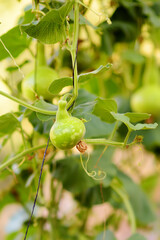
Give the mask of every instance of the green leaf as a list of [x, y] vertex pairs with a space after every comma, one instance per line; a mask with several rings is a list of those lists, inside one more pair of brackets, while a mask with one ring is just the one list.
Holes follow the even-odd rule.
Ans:
[[79, 155], [77, 156], [73, 156], [67, 157], [58, 161], [56, 165], [56, 169], [54, 171], [54, 177], [60, 180], [63, 184], [64, 188], [73, 193], [77, 194], [82, 192], [91, 187], [95, 185], [95, 181], [86, 174], [83, 169], [80, 163]]
[[127, 239], [130, 240], [147, 240], [145, 237], [138, 233], [133, 234], [130, 238]]
[[1, 115], [0, 118], [0, 137], [2, 137], [9, 134], [12, 134], [16, 129], [19, 125], [20, 124], [16, 117], [11, 113], [6, 113], [8, 114]]
[[128, 195], [134, 211], [134, 213], [138, 221], [143, 224], [148, 224], [154, 221], [155, 219], [155, 215], [152, 208], [150, 203], [147, 197], [140, 187], [135, 183], [132, 180], [132, 179], [125, 174], [118, 170], [117, 171], [117, 176], [123, 184], [124, 187], [127, 192]]
[[114, 124], [107, 123], [102, 121], [101, 119], [96, 116], [92, 114], [91, 114], [87, 116], [87, 120], [91, 120], [85, 123], [86, 129], [85, 139], [86, 138], [98, 138], [102, 137], [102, 138], [104, 137], [105, 138], [109, 136], [113, 130], [114, 126]]
[[[93, 203], [98, 204], [102, 202], [102, 199], [100, 199], [100, 195], [98, 193], [94, 193], [93, 190], [90, 189], [90, 194], [92, 191], [92, 196], [89, 196], [86, 191], [86, 193], [84, 192], [88, 189], [94, 186], [99, 185], [100, 181], [97, 181], [88, 176], [83, 169], [80, 162], [80, 158], [79, 155], [74, 155], [67, 157], [58, 161], [56, 166], [56, 170], [54, 170], [54, 177], [61, 181], [62, 181], [64, 188], [76, 194], [84, 193], [84, 203], [86, 198], [91, 202], [87, 204], [91, 204]], [[93, 170], [98, 172], [99, 168], [105, 171], [107, 175], [107, 176], [103, 181], [104, 188], [105, 187], [109, 187], [110, 183], [112, 180], [115, 175], [116, 177], [116, 168], [112, 162], [111, 161], [111, 157], [113, 154], [114, 150], [110, 148], [105, 152], [100, 161], [98, 165], [100, 167], [96, 169], [94, 167], [99, 157], [103, 150], [103, 148], [101, 147], [97, 147], [97, 149], [91, 154], [90, 159], [88, 163], [88, 170], [89, 172]], [[83, 157], [84, 165], [87, 157]], [[107, 197], [108, 189], [105, 189], [106, 193], [106, 199]], [[94, 190], [97, 191], [97, 189]], [[98, 174], [97, 177], [98, 179]]]
[[[111, 113], [115, 120], [117, 120], [123, 122], [129, 129], [133, 131], [140, 130], [151, 129], [155, 129], [158, 125], [157, 123], [151, 124], [145, 124], [139, 123], [135, 125], [134, 125], [130, 123], [130, 118], [128, 117], [124, 115], [126, 114], [122, 114], [113, 112]], [[132, 115], [131, 118], [132, 119], [136, 120], [135, 119], [135, 117], [134, 119]]]
[[[112, 231], [108, 230], [106, 231], [104, 232], [106, 233], [103, 232], [98, 235], [95, 239], [96, 240], [103, 240], [101, 239], [106, 240], [116, 240], [116, 239]], [[103, 238], [103, 237], [105, 233], [105, 238]]]
[[81, 104], [75, 107], [72, 113], [72, 115], [79, 118], [83, 118], [87, 120], [91, 120], [91, 114], [93, 110], [96, 103], [97, 102], [93, 101], [91, 102], [86, 102], [88, 103]]
[[[6, 33], [1, 36], [1, 38], [6, 48], [7, 48], [14, 58], [15, 58], [28, 47], [30, 43], [30, 39], [28, 39], [26, 34], [24, 33], [23, 35], [21, 32], [19, 26], [17, 26], [13, 28]], [[0, 43], [0, 61], [11, 56], [9, 54], [6, 50], [1, 42]]]
[[[42, 109], [50, 111], [57, 111], [58, 107], [55, 105], [48, 103], [41, 99], [41, 100], [38, 101], [34, 103], [34, 107], [35, 106]], [[42, 114], [37, 112], [36, 114], [39, 120], [43, 121], [47, 121], [51, 119], [54, 119], [55, 117], [56, 116]]]
[[32, 12], [32, 7], [31, 9], [27, 9], [24, 14], [24, 16], [20, 17], [19, 22], [18, 20], [18, 24], [26, 24], [32, 22], [35, 18], [35, 13]]
[[146, 194], [151, 196], [151, 195], [154, 191], [158, 183], [159, 176], [156, 172], [155, 174], [148, 176], [141, 181], [141, 185], [142, 189], [146, 192]]
[[115, 122], [115, 119], [111, 112], [117, 112], [117, 104], [115, 100], [111, 99], [107, 99], [97, 98], [96, 100], [96, 104], [94, 110], [93, 109], [93, 114], [99, 117], [100, 117], [101, 120], [107, 122], [107, 123], [111, 123]]
[[[59, 93], [64, 87], [68, 86], [72, 86], [73, 84], [73, 78], [71, 77], [64, 77], [66, 78], [62, 78], [54, 80], [51, 84], [49, 88], [49, 91], [53, 94], [55, 95]], [[102, 66], [102, 65], [97, 69], [91, 72], [87, 73], [85, 73], [78, 75], [78, 82], [81, 83], [85, 83], [85, 82], [90, 80], [95, 81], [93, 80], [97, 79], [98, 74], [100, 74], [107, 70], [111, 67], [111, 64], [107, 64], [106, 66]]]
[[73, 79], [70, 77], [64, 77], [66, 78], [55, 79], [51, 84], [49, 87], [48, 91], [53, 94], [55, 95], [59, 94], [59, 93], [64, 87], [68, 86], [72, 86], [73, 84]]
[[[34, 130], [42, 134], [48, 134], [53, 124], [53, 121], [51, 120], [46, 121], [46, 119], [43, 123], [41, 119], [40, 121], [39, 118], [38, 118], [36, 113], [34, 112], [32, 112], [28, 117], [29, 120], [34, 128]], [[53, 118], [55, 117], [53, 116], [52, 116]]]
[[66, 27], [65, 22], [67, 14], [68, 15], [72, 8], [74, 1], [72, 0], [71, 1], [67, 1], [63, 6], [58, 9], [54, 9], [50, 11], [43, 17], [41, 19], [39, 22], [34, 22], [31, 24], [22, 25], [22, 30], [24, 31], [30, 36], [37, 39], [42, 42], [46, 44], [52, 44], [65, 41], [66, 35], [65, 30], [66, 32]]
[[[95, 205], [100, 204], [102, 204], [102, 201], [101, 188], [100, 184], [98, 184], [98, 181], [97, 183], [98, 185], [97, 185], [90, 188], [89, 188], [81, 194], [80, 194], [76, 196], [76, 200], [80, 201], [81, 205], [86, 206], [84, 207], [90, 208]], [[105, 187], [102, 188], [103, 194], [103, 199], [104, 197], [105, 201], [109, 201], [108, 200], [111, 196], [111, 189], [112, 188], [108, 187], [103, 188]], [[96, 184], [96, 182], [94, 183]], [[82, 196], [83, 193], [83, 197]]]
[[84, 73], [79, 75], [78, 78], [79, 83], [83, 83], [87, 81], [96, 79], [97, 75], [103, 73], [103, 72], [108, 70], [113, 65], [109, 63], [110, 64], [108, 64], [104, 66], [102, 65], [97, 69], [93, 71], [88, 73]]
[[128, 112], [124, 114], [125, 116], [129, 117], [130, 121], [130, 122], [134, 123], [135, 122], [139, 122], [147, 119], [150, 118], [151, 114], [145, 113], [140, 113]]

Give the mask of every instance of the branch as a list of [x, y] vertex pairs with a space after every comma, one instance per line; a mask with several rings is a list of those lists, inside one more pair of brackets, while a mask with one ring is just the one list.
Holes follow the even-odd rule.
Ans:
[[15, 102], [16, 102], [25, 107], [33, 111], [48, 115], [56, 115], [56, 111], [50, 111], [36, 107], [32, 105], [27, 103], [24, 101], [19, 99], [4, 92], [0, 90], [0, 95], [2, 95], [10, 99]]

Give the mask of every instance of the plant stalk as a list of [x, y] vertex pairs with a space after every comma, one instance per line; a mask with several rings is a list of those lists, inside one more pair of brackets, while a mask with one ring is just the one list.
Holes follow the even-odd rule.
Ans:
[[24, 101], [19, 99], [4, 92], [0, 90], [0, 95], [2, 95], [10, 99], [15, 102], [16, 102], [25, 107], [33, 111], [48, 115], [56, 115], [56, 111], [50, 111], [36, 107], [32, 105], [27, 103]]
[[[21, 159], [28, 154], [33, 152], [39, 149], [47, 147], [46, 146], [46, 144], [44, 144], [42, 145], [30, 148], [22, 152], [11, 158], [5, 162], [0, 165], [0, 171], [7, 167], [15, 162], [16, 162]], [[51, 144], [52, 143], [48, 144], [51, 145]]]
[[127, 144], [129, 137], [131, 133], [131, 130], [129, 129], [128, 128], [128, 132], [124, 140], [123, 148], [124, 147], [127, 145]]
[[75, 2], [74, 7], [74, 34], [72, 46], [71, 51], [72, 62], [73, 70], [73, 96], [68, 103], [67, 108], [67, 109], [70, 108], [76, 99], [78, 95], [78, 78], [77, 61], [77, 50], [79, 30], [79, 4], [76, 0]]
[[124, 143], [122, 142], [117, 142], [109, 140], [102, 138], [100, 139], [83, 139], [83, 141], [89, 144], [98, 145], [105, 145], [116, 146], [123, 147]]

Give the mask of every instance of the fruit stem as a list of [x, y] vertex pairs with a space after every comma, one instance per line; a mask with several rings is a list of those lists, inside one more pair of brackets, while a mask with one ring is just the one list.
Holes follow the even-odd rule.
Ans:
[[0, 90], [0, 95], [2, 95], [10, 99], [15, 102], [16, 102], [25, 107], [33, 111], [48, 115], [56, 115], [56, 111], [50, 111], [36, 107], [32, 105], [27, 103], [24, 101], [19, 99], [4, 92]]
[[72, 62], [73, 70], [73, 96], [70, 100], [67, 106], [67, 109], [70, 108], [76, 99], [78, 95], [78, 78], [77, 61], [77, 51], [79, 28], [79, 4], [76, 0], [74, 6], [74, 31], [73, 29], [74, 34], [72, 46], [71, 51]]
[[66, 108], [67, 102], [63, 100], [60, 100], [58, 104], [58, 110], [56, 116], [56, 121], [59, 121], [64, 119], [69, 118], [69, 114]]
[[38, 41], [37, 42], [37, 66], [47, 66], [46, 61], [45, 53], [45, 49], [44, 44], [43, 44]]

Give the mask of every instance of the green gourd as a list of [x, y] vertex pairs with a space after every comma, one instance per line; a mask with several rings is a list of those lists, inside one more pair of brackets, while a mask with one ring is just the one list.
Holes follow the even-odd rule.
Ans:
[[138, 112], [146, 113], [150, 113], [154, 116], [156, 117], [160, 116], [160, 86], [156, 85], [148, 85], [139, 89], [132, 95], [131, 100], [131, 107], [133, 111]]
[[22, 85], [22, 91], [23, 97], [29, 100], [35, 100], [35, 93], [39, 94], [37, 95], [40, 96], [41, 96], [46, 100], [50, 101], [53, 97], [54, 96], [50, 93], [49, 93], [48, 89], [53, 80], [57, 79], [58, 77], [58, 76], [57, 72], [49, 67], [45, 66], [38, 66], [37, 68], [36, 85], [35, 82], [35, 76], [34, 71], [30, 72], [23, 80]]
[[66, 108], [67, 104], [67, 102], [63, 100], [60, 100], [58, 104], [58, 110], [56, 116], [56, 120], [52, 127], [50, 131], [50, 139], [52, 143], [55, 147], [63, 150], [72, 148], [84, 137], [85, 133], [85, 126], [83, 122], [79, 119], [75, 117], [72, 117], [68, 112]]
[[[46, 61], [45, 54], [45, 50], [44, 45], [39, 42], [37, 44], [37, 65], [36, 69], [28, 74], [25, 77], [22, 82], [21, 88], [23, 97], [27, 99], [32, 101], [36, 99], [35, 98], [36, 92], [40, 98], [41, 95], [45, 100], [51, 101], [53, 97], [53, 96], [48, 90], [49, 87], [52, 82], [53, 81], [58, 78], [58, 76], [57, 72], [53, 69], [47, 66]], [[35, 71], [36, 70], [36, 78], [35, 75]]]

